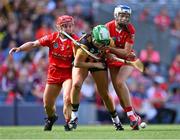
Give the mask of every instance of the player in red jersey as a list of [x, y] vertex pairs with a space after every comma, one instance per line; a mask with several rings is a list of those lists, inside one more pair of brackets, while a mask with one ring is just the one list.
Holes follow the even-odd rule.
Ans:
[[[58, 118], [56, 114], [55, 102], [57, 97], [58, 96], [61, 89], [63, 86], [64, 94], [64, 106], [63, 111], [64, 115], [67, 124], [70, 119], [71, 115], [70, 93], [72, 82], [72, 68], [73, 54], [73, 50], [74, 46], [72, 41], [59, 32], [55, 32], [51, 34], [49, 34], [35, 41], [28, 42], [24, 44], [17, 48], [12, 48], [9, 53], [10, 55], [14, 52], [24, 51], [28, 51], [34, 48], [42, 46], [45, 47], [45, 46], [49, 47], [49, 61], [48, 72], [47, 81], [45, 89], [43, 98], [44, 106], [47, 116], [44, 129], [46, 131], [51, 131], [52, 127], [54, 123]], [[58, 17], [56, 21], [56, 26], [58, 30], [62, 30], [66, 32], [72, 36], [73, 38], [77, 40], [78, 38], [74, 33], [73, 35], [74, 25], [74, 21], [73, 17], [67, 15], [63, 15], [63, 16]], [[65, 125], [65, 130], [69, 130], [68, 125]]]
[[[109, 47], [108, 48], [109, 52], [114, 54], [118, 57], [131, 60], [132, 61], [135, 59], [135, 55], [131, 57], [129, 57], [130, 55], [128, 54], [132, 54], [133, 50], [132, 48], [134, 44], [135, 30], [134, 26], [130, 23], [131, 9], [129, 6], [124, 5], [120, 5], [114, 8], [114, 16], [115, 20], [109, 21], [111, 22], [106, 23], [106, 27], [107, 27], [109, 31], [111, 36], [115, 42], [115, 48]], [[129, 90], [126, 84], [126, 81], [133, 69], [133, 67], [125, 64], [121, 62], [119, 62], [112, 60], [107, 60], [107, 63], [109, 68], [112, 81], [115, 90], [118, 96], [122, 106], [128, 117], [130, 121], [130, 126], [131, 126], [133, 130], [139, 130], [139, 125], [141, 122], [141, 118], [137, 115], [135, 113], [132, 106]]]

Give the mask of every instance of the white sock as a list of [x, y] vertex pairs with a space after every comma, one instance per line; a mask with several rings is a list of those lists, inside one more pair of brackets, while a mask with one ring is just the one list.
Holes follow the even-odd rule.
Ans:
[[74, 112], [73, 110], [71, 114], [71, 119], [74, 120], [76, 118], [78, 118], [78, 111]]
[[134, 115], [134, 112], [133, 111], [130, 111], [128, 112], [127, 113], [128, 118], [130, 115]]
[[120, 123], [119, 117], [117, 115], [115, 118], [111, 118], [113, 123], [117, 123], [116, 124]]

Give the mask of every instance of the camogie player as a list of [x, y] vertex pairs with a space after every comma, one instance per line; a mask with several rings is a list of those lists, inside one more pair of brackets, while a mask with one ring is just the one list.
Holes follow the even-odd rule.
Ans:
[[[107, 27], [110, 33], [110, 37], [114, 40], [115, 44], [115, 48], [109, 47], [106, 48], [109, 52], [114, 54], [118, 57], [119, 57], [133, 61], [134, 59], [133, 54], [131, 59], [131, 57], [126, 58], [133, 52], [132, 46], [133, 48], [135, 34], [135, 30], [134, 26], [130, 23], [131, 9], [129, 6], [123, 5], [118, 5], [114, 10], [114, 16], [115, 20], [109, 21], [111, 22], [106, 23], [106, 27]], [[133, 69], [133, 67], [124, 63], [115, 61], [110, 59], [106, 61], [109, 68], [112, 81], [115, 90], [119, 98], [121, 105], [126, 113], [130, 121], [130, 126], [131, 126], [133, 130], [139, 130], [139, 126], [141, 122], [141, 118], [137, 115], [135, 113], [133, 109], [130, 97], [130, 94], [127, 86], [126, 83], [127, 78], [129, 77]]]
[[[70, 93], [72, 82], [72, 71], [73, 51], [74, 45], [72, 41], [65, 36], [59, 32], [55, 32], [51, 34], [49, 34], [35, 41], [28, 42], [24, 44], [17, 48], [12, 48], [9, 53], [10, 54], [14, 53], [12, 52], [28, 51], [34, 48], [42, 46], [45, 47], [47, 46], [49, 49], [49, 61], [48, 72], [47, 81], [43, 97], [43, 101], [46, 114], [47, 114], [47, 118], [45, 118], [45, 122], [44, 131], [51, 131], [52, 127], [54, 123], [58, 118], [56, 114], [55, 102], [57, 97], [58, 96], [61, 89], [63, 86], [64, 94], [64, 104], [63, 111], [66, 122], [66, 123], [70, 120], [71, 114]], [[63, 15], [63, 16], [58, 17], [56, 21], [56, 28], [59, 30], [64, 31], [71, 35], [73, 38], [77, 40], [78, 38], [74, 33], [73, 35], [74, 25], [74, 21], [73, 17], [67, 15]], [[65, 127], [65, 131], [69, 130], [69, 128], [67, 124], [66, 124]]]
[[124, 130], [122, 126], [114, 106], [114, 104], [111, 98], [108, 94], [108, 77], [107, 68], [105, 64], [104, 53], [102, 53], [99, 49], [104, 46], [109, 45], [114, 41], [110, 40], [109, 32], [105, 26], [103, 25], [99, 25], [95, 27], [94, 27], [91, 34], [87, 34], [81, 39], [80, 43], [84, 45], [80, 45], [90, 52], [95, 55], [101, 58], [103, 58], [99, 61], [95, 62], [95, 60], [91, 57], [79, 47], [76, 51], [73, 70], [72, 76], [73, 82], [71, 92], [71, 98], [72, 110], [71, 119], [69, 123], [69, 127], [73, 129], [74, 128], [75, 130], [77, 126], [78, 116], [78, 110], [80, 102], [80, 91], [83, 83], [89, 72], [90, 72], [96, 84], [99, 93], [103, 101], [111, 116], [112, 121], [117, 131], [118, 130]]

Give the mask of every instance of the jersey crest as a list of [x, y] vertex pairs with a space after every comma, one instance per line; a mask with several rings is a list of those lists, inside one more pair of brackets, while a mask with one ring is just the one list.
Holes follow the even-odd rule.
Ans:
[[56, 41], [53, 46], [56, 50], [58, 47], [58, 43]]

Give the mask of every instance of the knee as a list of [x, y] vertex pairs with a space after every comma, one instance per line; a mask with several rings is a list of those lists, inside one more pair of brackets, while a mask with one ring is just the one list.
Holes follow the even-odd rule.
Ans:
[[80, 91], [82, 84], [80, 82], [76, 82], [72, 84], [74, 85], [72, 87], [76, 90]]
[[123, 79], [119, 78], [116, 79], [116, 84], [120, 87], [122, 87], [124, 85], [125, 81]]

